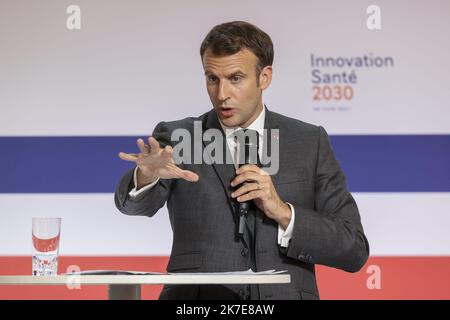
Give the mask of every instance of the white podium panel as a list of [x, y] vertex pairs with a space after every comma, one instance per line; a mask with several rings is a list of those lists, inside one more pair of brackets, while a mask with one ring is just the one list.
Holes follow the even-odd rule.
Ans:
[[141, 299], [141, 285], [181, 284], [261, 284], [290, 283], [290, 274], [267, 274], [233, 275], [227, 274], [223, 275], [213, 274], [157, 274], [155, 275], [68, 275], [40, 277], [34, 276], [0, 276], [0, 285], [74, 285], [78, 284], [83, 285], [108, 285], [109, 289], [109, 300]]

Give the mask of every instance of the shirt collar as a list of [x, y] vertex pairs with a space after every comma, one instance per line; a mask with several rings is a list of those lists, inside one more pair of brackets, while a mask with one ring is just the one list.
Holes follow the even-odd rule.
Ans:
[[[244, 129], [249, 129], [257, 131], [260, 137], [263, 137], [265, 120], [265, 116], [266, 112], [265, 109], [265, 108], [264, 104], [262, 110], [257, 118], [246, 128]], [[228, 127], [223, 124], [219, 118], [219, 122], [222, 128], [225, 133], [226, 138], [228, 139], [230, 135], [231, 135], [238, 130], [243, 129], [239, 126], [235, 127]]]

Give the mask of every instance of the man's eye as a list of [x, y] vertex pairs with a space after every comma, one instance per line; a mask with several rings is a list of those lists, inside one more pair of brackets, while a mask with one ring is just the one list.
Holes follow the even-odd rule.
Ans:
[[240, 82], [242, 79], [242, 77], [240, 76], [235, 76], [231, 77], [231, 82], [236, 83]]
[[207, 79], [208, 83], [215, 83], [217, 81], [217, 77], [213, 76], [208, 76]]

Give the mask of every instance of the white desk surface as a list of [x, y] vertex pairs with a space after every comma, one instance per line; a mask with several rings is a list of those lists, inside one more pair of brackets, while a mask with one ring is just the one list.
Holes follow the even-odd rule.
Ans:
[[290, 283], [291, 278], [289, 274], [260, 275], [214, 275], [176, 274], [158, 274], [156, 275], [69, 275], [47, 276], [44, 277], [19, 275], [7, 276], [0, 276], [0, 285], [63, 285], [77, 283], [88, 285], [112, 285], [116, 284], [120, 285], [133, 284], [212, 284], [263, 284]]

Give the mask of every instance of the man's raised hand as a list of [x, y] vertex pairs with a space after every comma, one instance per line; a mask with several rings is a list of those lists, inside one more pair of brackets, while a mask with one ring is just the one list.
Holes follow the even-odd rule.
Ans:
[[148, 139], [149, 144], [148, 145], [141, 139], [137, 139], [137, 145], [141, 153], [132, 154], [121, 152], [120, 151], [119, 156], [122, 160], [135, 162], [138, 168], [137, 177], [138, 183], [137, 187], [140, 188], [155, 181], [158, 177], [164, 179], [176, 179], [180, 178], [192, 182], [198, 181], [199, 177], [196, 173], [188, 170], [183, 170], [174, 163], [172, 155], [173, 151], [172, 146], [166, 146], [165, 148], [161, 148], [157, 140], [150, 136]]

